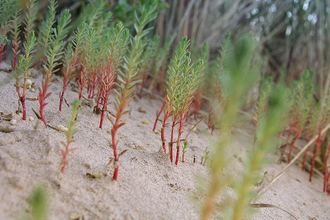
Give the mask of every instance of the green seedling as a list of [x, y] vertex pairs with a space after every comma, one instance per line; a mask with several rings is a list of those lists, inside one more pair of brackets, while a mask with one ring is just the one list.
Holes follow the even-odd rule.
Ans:
[[287, 144], [292, 131], [295, 131], [295, 135], [290, 145], [288, 157], [289, 163], [291, 159], [291, 153], [295, 142], [300, 136], [306, 121], [309, 111], [308, 107], [309, 107], [313, 97], [313, 87], [310, 86], [313, 80], [309, 71], [305, 71], [303, 75], [300, 80], [294, 83], [293, 92], [291, 97], [293, 105], [290, 112], [291, 124], [287, 139], [287, 143], [282, 150], [281, 156], [283, 156], [285, 152]]
[[72, 106], [72, 113], [70, 119], [69, 117], [69, 122], [67, 125], [68, 130], [64, 132], [66, 136], [67, 140], [66, 143], [62, 142], [61, 143], [65, 148], [65, 150], [61, 149], [61, 153], [63, 157], [62, 168], [61, 166], [61, 171], [63, 174], [66, 165], [67, 163], [67, 159], [69, 152], [76, 150], [78, 148], [71, 148], [70, 150], [70, 144], [74, 142], [73, 138], [74, 134], [76, 134], [78, 130], [76, 129], [74, 129], [74, 127], [78, 121], [76, 120], [75, 120], [78, 113], [78, 109], [81, 102], [80, 101], [76, 99], [73, 103]]
[[131, 41], [131, 45], [130, 54], [124, 58], [123, 71], [119, 72], [117, 85], [120, 90], [115, 90], [117, 97], [115, 103], [115, 116], [116, 118], [114, 122], [109, 118], [113, 126], [111, 130], [112, 141], [111, 144], [113, 149], [115, 160], [114, 164], [115, 168], [113, 176], [113, 180], [117, 180], [118, 176], [119, 166], [119, 157], [117, 151], [117, 145], [116, 136], [118, 129], [125, 125], [125, 122], [121, 120], [122, 116], [130, 112], [125, 110], [128, 105], [132, 100], [131, 94], [133, 93], [135, 86], [139, 81], [137, 72], [140, 59], [142, 53], [145, 46], [142, 41], [144, 36], [149, 32], [149, 29], [144, 30], [144, 27], [151, 21], [155, 19], [157, 15], [156, 11], [158, 3], [156, 0], [147, 3], [141, 6], [141, 16], [139, 19], [136, 14], [134, 26], [136, 33], [134, 37]]
[[98, 98], [103, 106], [101, 113], [100, 128], [102, 128], [102, 126], [104, 115], [107, 110], [107, 106], [110, 95], [114, 89], [113, 86], [114, 82], [114, 78], [116, 77], [123, 59], [122, 59], [126, 51], [127, 46], [127, 42], [129, 38], [129, 34], [128, 29], [125, 28], [121, 22], [118, 22], [114, 28], [110, 28], [107, 33], [107, 38], [104, 42], [108, 42], [108, 46], [106, 50], [104, 50], [106, 59], [105, 58], [105, 62], [102, 62], [101, 67], [103, 73], [100, 78], [101, 78], [101, 83], [99, 86]]
[[[32, 70], [31, 65], [32, 67], [32, 55], [35, 51], [36, 42], [36, 38], [34, 32], [32, 31], [29, 35], [29, 43], [28, 45], [25, 41], [24, 45], [25, 53], [24, 55], [21, 54], [19, 58], [19, 63], [18, 65], [14, 76], [16, 80], [16, 82], [14, 86], [16, 87], [16, 91], [17, 93], [22, 106], [23, 112], [23, 120], [26, 120], [26, 91], [27, 87], [26, 84], [28, 77], [28, 73]], [[20, 84], [21, 79], [23, 79], [23, 81], [22, 85], [23, 89], [21, 93]], [[23, 77], [20, 76], [23, 74]]]
[[42, 64], [42, 62], [46, 62], [46, 56], [45, 52], [47, 51], [47, 46], [50, 42], [50, 39], [53, 33], [52, 29], [55, 23], [55, 17], [57, 5], [57, 1], [55, 0], [51, 0], [49, 1], [48, 10], [45, 19], [41, 24], [39, 30], [38, 43], [38, 47], [37, 51], [39, 51], [37, 59], [38, 59], [38, 66], [40, 67]]
[[[288, 157], [288, 162], [290, 162], [291, 158], [291, 152], [292, 154], [293, 147], [296, 141], [301, 135], [305, 125], [308, 115], [309, 111], [310, 103], [313, 102], [313, 83], [313, 79], [310, 75], [309, 71], [305, 71], [305, 72], [302, 77], [302, 79], [297, 89], [298, 91], [298, 98], [296, 98], [301, 101], [297, 103], [297, 104], [299, 108], [299, 111], [297, 119], [296, 126], [295, 130], [296, 134], [293, 139], [291, 143], [289, 152]], [[300, 100], [300, 96], [304, 96], [305, 97], [301, 100]]]
[[35, 24], [37, 17], [38, 8], [37, 4], [37, 0], [28, 0], [26, 3], [26, 7], [27, 9], [25, 14], [26, 18], [25, 22], [24, 20], [25, 26], [25, 39], [27, 46], [28, 48], [30, 43], [29, 41], [30, 37], [29, 36], [30, 32], [34, 30], [35, 28]]
[[[13, 16], [13, 20], [11, 24], [11, 30], [13, 49], [12, 47], [13, 55], [13, 60], [11, 64], [13, 70], [17, 69], [16, 68], [17, 59], [18, 55], [20, 52], [19, 48], [20, 42], [21, 44], [19, 33], [20, 35], [20, 28], [21, 24], [20, 19], [21, 13], [21, 9], [19, 5], [19, 1], [15, 1]], [[1, 58], [1, 54], [0, 56]], [[1, 65], [1, 61], [0, 63]]]
[[[194, 97], [193, 105], [194, 109], [194, 118], [196, 121], [202, 102], [202, 96], [205, 91], [205, 84], [204, 86], [205, 77], [201, 77], [199, 82], [198, 85], [196, 93]], [[204, 66], [202, 70], [203, 73], [205, 73], [207, 72], [209, 57], [209, 48], [207, 42], [205, 42], [203, 48], [201, 52], [201, 57], [204, 62]], [[202, 74], [205, 75], [207, 75], [206, 74]]]
[[[228, 148], [234, 140], [232, 132], [232, 127], [238, 122], [239, 116], [239, 110], [246, 102], [245, 95], [254, 85], [258, 79], [258, 72], [251, 63], [254, 48], [252, 38], [246, 36], [239, 39], [232, 45], [228, 47], [228, 51], [224, 58], [224, 69], [220, 82], [226, 95], [226, 103], [221, 111], [221, 117], [217, 119], [221, 135], [211, 151], [210, 160], [210, 168], [211, 178], [208, 185], [204, 202], [201, 214], [201, 219], [210, 219], [215, 211], [217, 204], [219, 192], [229, 185], [235, 189], [237, 199], [233, 201], [229, 197], [225, 199], [224, 204], [231, 204], [231, 211], [224, 213], [228, 219], [242, 219], [244, 214], [250, 203], [251, 195], [251, 187], [256, 180], [257, 176], [255, 174], [264, 162], [264, 156], [270, 149], [269, 139], [281, 129], [285, 126], [281, 123], [285, 121], [282, 117], [286, 109], [287, 97], [289, 93], [288, 89], [280, 87], [272, 90], [273, 91], [269, 97], [267, 105], [269, 110], [261, 118], [257, 137], [256, 150], [247, 159], [244, 172], [240, 175], [241, 179], [233, 181], [233, 175], [229, 172], [223, 171], [226, 167], [231, 166], [230, 161], [224, 152], [227, 152]], [[214, 109], [216, 115], [220, 109]], [[218, 207], [224, 208], [222, 205]]]
[[205, 166], [206, 162], [209, 157], [208, 154], [209, 156], [210, 151], [205, 151], [205, 154], [203, 162], [203, 166]]
[[[163, 82], [163, 80], [167, 65], [168, 61], [168, 57], [170, 52], [171, 46], [171, 37], [168, 37], [165, 42], [165, 45], [161, 48], [159, 48], [155, 56], [153, 65], [152, 66], [151, 71], [153, 79], [152, 86], [152, 93], [151, 98], [154, 99], [154, 97], [157, 85], [159, 85], [159, 91], [161, 91]], [[159, 116], [156, 118], [159, 118], [160, 114]], [[156, 120], [155, 125], [157, 121], [158, 120]]]
[[217, 117], [214, 113], [213, 110], [214, 108], [213, 103], [218, 103], [223, 101], [224, 95], [223, 93], [222, 95], [221, 81], [220, 83], [221, 77], [224, 73], [225, 69], [224, 68], [224, 61], [228, 47], [230, 44], [230, 37], [231, 33], [228, 31], [226, 34], [224, 42], [222, 43], [217, 62], [215, 68], [215, 74], [212, 74], [210, 83], [211, 91], [210, 91], [212, 98], [211, 96], [212, 103], [209, 116], [208, 125], [209, 129], [211, 129], [211, 134], [213, 135], [214, 130], [217, 119]]
[[264, 181], [266, 176], [268, 173], [269, 172], [265, 171], [262, 179], [259, 183], [255, 184], [255, 186], [260, 187]]
[[2, 59], [5, 53], [5, 46], [9, 44], [11, 42], [7, 37], [12, 20], [15, 15], [15, 13], [18, 9], [18, 1], [14, 0], [8, 0], [6, 1], [1, 1], [0, 4], [0, 64], [1, 66]]
[[144, 52], [144, 56], [142, 58], [141, 64], [139, 69], [141, 82], [141, 87], [139, 96], [142, 98], [143, 91], [145, 83], [145, 82], [149, 73], [154, 62], [156, 53], [156, 49], [158, 48], [160, 41], [160, 37], [157, 35], [156, 34], [152, 40], [150, 40], [149, 44], [146, 48]]
[[[306, 143], [307, 143], [315, 136], [317, 132], [318, 124], [320, 121], [320, 112], [322, 105], [322, 103], [320, 102], [316, 103], [314, 102], [310, 102], [311, 106], [309, 107], [310, 111], [310, 113], [307, 121], [308, 121], [307, 125], [305, 126], [306, 138]], [[305, 170], [306, 159], [308, 150], [307, 148], [304, 152], [303, 160], [302, 165], [302, 170]]]
[[260, 84], [259, 95], [256, 106], [254, 120], [255, 133], [254, 134], [254, 144], [253, 151], [255, 151], [255, 149], [257, 141], [257, 133], [260, 120], [260, 119], [267, 111], [267, 105], [268, 97], [271, 91], [272, 86], [272, 82], [273, 83], [271, 78], [267, 78], [269, 79], [261, 80]]
[[62, 50], [65, 43], [63, 40], [66, 36], [69, 28], [67, 27], [70, 21], [71, 17], [70, 11], [66, 8], [58, 20], [58, 24], [56, 29], [52, 29], [49, 39], [51, 40], [47, 48], [46, 54], [45, 54], [47, 62], [44, 66], [44, 76], [42, 82], [42, 86], [38, 88], [39, 92], [38, 97], [40, 108], [39, 107], [40, 116], [45, 125], [48, 125], [44, 116], [44, 109], [47, 104], [46, 99], [52, 94], [47, 92], [52, 83], [54, 77], [53, 73], [55, 72], [57, 67], [60, 65], [62, 56], [63, 54]]
[[182, 162], [185, 162], [185, 157], [184, 159], [185, 153], [188, 151], [186, 150], [188, 145], [188, 141], [186, 139], [184, 142], [184, 145], [182, 149]]

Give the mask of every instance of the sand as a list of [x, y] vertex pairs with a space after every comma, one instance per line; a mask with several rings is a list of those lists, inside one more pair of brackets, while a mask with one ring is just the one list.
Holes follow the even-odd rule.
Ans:
[[[35, 119], [23, 121], [17, 114], [15, 117], [17, 121], [15, 132], [7, 133], [0, 132], [0, 220], [16, 219], [28, 210], [27, 200], [29, 195], [36, 185], [45, 184], [50, 200], [48, 219], [54, 220], [79, 219], [89, 220], [98, 219], [199, 219], [198, 207], [194, 206], [193, 198], [196, 197], [196, 175], [208, 179], [208, 168], [200, 163], [205, 151], [209, 146], [209, 132], [205, 123], [201, 123], [189, 137], [189, 143], [185, 163], [180, 162], [177, 167], [169, 161], [169, 155], [164, 153], [161, 147], [160, 134], [155, 134], [152, 129], [156, 113], [161, 107], [162, 102], [158, 100], [152, 100], [147, 96], [141, 99], [137, 98], [132, 101], [128, 107], [132, 111], [126, 116], [127, 124], [119, 130], [118, 135], [119, 139], [118, 152], [128, 151], [120, 157], [119, 177], [117, 182], [112, 181], [113, 164], [107, 165], [113, 156], [113, 152], [109, 144], [111, 124], [109, 120], [104, 120], [103, 129], [99, 128], [100, 116], [92, 113], [92, 108], [87, 105], [82, 105], [82, 111], [78, 117], [79, 121], [76, 126], [79, 131], [74, 137], [75, 141], [70, 147], [79, 149], [71, 152], [68, 157], [68, 164], [63, 175], [60, 171], [62, 156], [59, 150], [63, 148], [61, 142], [66, 140], [64, 133], [45, 127], [41, 121], [37, 119], [31, 108], [38, 110], [38, 101], [27, 101], [27, 116]], [[322, 192], [323, 179], [315, 175], [312, 182], [308, 182], [308, 173], [302, 171], [296, 166], [292, 166], [266, 193], [255, 202], [275, 205], [290, 212], [298, 219], [330, 219], [330, 197]], [[70, 108], [64, 104], [62, 112], [58, 111], [59, 100], [58, 95], [62, 86], [60, 77], [56, 77], [50, 89], [51, 95], [47, 101], [49, 102], [44, 111], [47, 122], [52, 126], [60, 125], [66, 125], [70, 114]], [[14, 86], [14, 79], [0, 89], [0, 110], [7, 114], [17, 111], [17, 96]], [[276, 208], [262, 208], [250, 219], [294, 219], [286, 213]], [[259, 190], [268, 184], [281, 170], [286, 165], [273, 163], [262, 170], [268, 172], [265, 182], [254, 190]], [[66, 100], [70, 103], [79, 96], [69, 87], [65, 95]], [[37, 88], [41, 83], [41, 74], [32, 79]], [[13, 73], [0, 72], [0, 82]], [[28, 91], [27, 98], [37, 98], [37, 92]], [[87, 174], [100, 174], [100, 178], [90, 178]], [[115, 108], [110, 103], [108, 110], [113, 113]], [[185, 128], [184, 137], [194, 121]], [[241, 163], [239, 159], [232, 157], [237, 163]], [[7, 120], [0, 123], [8, 125]], [[243, 146], [237, 144], [238, 149]], [[170, 133], [167, 129], [167, 138]], [[115, 100], [113, 95], [111, 101]]]

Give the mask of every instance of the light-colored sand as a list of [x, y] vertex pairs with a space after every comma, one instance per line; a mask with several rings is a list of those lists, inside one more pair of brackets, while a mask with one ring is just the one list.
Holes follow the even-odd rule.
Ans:
[[[196, 188], [195, 179], [197, 174], [207, 178], [207, 168], [201, 165], [200, 161], [208, 144], [207, 138], [202, 135], [205, 124], [201, 124], [196, 131], [191, 133], [189, 147], [185, 157], [187, 161], [176, 166], [169, 161], [169, 156], [164, 154], [161, 149], [160, 135], [152, 132], [156, 111], [160, 109], [162, 103], [146, 98], [134, 100], [129, 107], [132, 111], [127, 117], [127, 124], [119, 130], [118, 135], [120, 139], [118, 148], [119, 152], [128, 149], [127, 153], [120, 157], [119, 179], [116, 183], [112, 181], [113, 165], [107, 165], [113, 153], [109, 145], [111, 124], [108, 120], [104, 121], [103, 129], [98, 129], [100, 116], [92, 113], [92, 109], [84, 104], [82, 108], [83, 112], [78, 115], [79, 121], [76, 127], [79, 131], [74, 137], [76, 142], [71, 146], [79, 148], [69, 154], [68, 163], [63, 175], [59, 171], [62, 159], [60, 149], [64, 147], [59, 143], [66, 140], [64, 133], [47, 128], [37, 119], [30, 108], [38, 109], [38, 102], [27, 102], [27, 116], [36, 119], [32, 121], [19, 120], [13, 133], [0, 133], [0, 220], [15, 219], [27, 209], [27, 198], [32, 189], [41, 182], [46, 185], [51, 199], [49, 219], [58, 219], [63, 220], [70, 219], [71, 213], [77, 213], [83, 216], [85, 220], [102, 219], [198, 219], [198, 212], [195, 208], [191, 198]], [[300, 171], [298, 167], [291, 167], [287, 173], [256, 202], [261, 203], [267, 203], [278, 206], [290, 212], [299, 219], [330, 219], [330, 197], [321, 192], [322, 188], [322, 178], [314, 178], [312, 183], [308, 182], [308, 174]], [[52, 93], [44, 112], [49, 125], [55, 126], [60, 124], [65, 125], [69, 116], [69, 108], [63, 104], [63, 112], [58, 111], [59, 98], [58, 94], [62, 86], [59, 78], [53, 84], [50, 89]], [[15, 112], [17, 108], [17, 96], [13, 80], [0, 89], [0, 111], [7, 113]], [[291, 219], [286, 213], [280, 210], [271, 208], [258, 209], [259, 213], [255, 215], [252, 219]], [[273, 164], [266, 169], [269, 174], [266, 181], [262, 187], [280, 172], [284, 165]], [[69, 87], [65, 97], [70, 104], [78, 95]], [[95, 173], [102, 174], [102, 178], [92, 179], [87, 177], [85, 173]], [[27, 97], [36, 98], [38, 93], [29, 91]], [[11, 73], [0, 72], [0, 81]], [[39, 86], [41, 82], [41, 75], [34, 82]], [[109, 104], [109, 111], [114, 112], [113, 105]], [[144, 108], [146, 113], [139, 112], [138, 107]], [[192, 163], [195, 155], [197, 162]], [[145, 120], [149, 124], [142, 124]], [[240, 163], [237, 158], [232, 159]], [[137, 146], [134, 150], [131, 145]]]

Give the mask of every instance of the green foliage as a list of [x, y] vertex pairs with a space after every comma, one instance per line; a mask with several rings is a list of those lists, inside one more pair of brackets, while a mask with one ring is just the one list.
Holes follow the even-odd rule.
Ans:
[[45, 187], [43, 186], [39, 186], [35, 188], [31, 194], [28, 200], [31, 215], [30, 219], [28, 216], [28, 219], [35, 220], [43, 220], [47, 218], [49, 201], [49, 196]]
[[43, 54], [44, 55], [45, 55], [47, 51], [45, 50], [47, 46], [50, 42], [50, 37], [52, 36], [53, 32], [54, 31], [53, 26], [55, 22], [55, 14], [57, 6], [56, 4], [56, 0], [50, 0], [50, 5], [49, 3], [48, 10], [46, 16], [46, 18], [41, 24], [39, 29], [38, 46]]
[[155, 35], [154, 38], [149, 41], [149, 43], [145, 49], [145, 50], [143, 53], [143, 55], [141, 63], [139, 70], [140, 73], [145, 73], [149, 71], [150, 71], [151, 67], [154, 62], [155, 56], [156, 56], [156, 52], [159, 46], [160, 41], [160, 37], [157, 35]]
[[[174, 55], [169, 64], [167, 73], [167, 77], [166, 102], [168, 106], [168, 108], [171, 108], [175, 100], [175, 97], [177, 93], [177, 89], [180, 83], [182, 75], [183, 68], [183, 64], [184, 66], [187, 55], [187, 50], [189, 46], [189, 42], [187, 38], [188, 37], [183, 37], [181, 41], [182, 42], [179, 42], [175, 50]], [[190, 52], [189, 55], [190, 57]]]
[[121, 63], [122, 60], [127, 48], [127, 43], [130, 35], [128, 29], [124, 27], [124, 26], [121, 22], [117, 22], [119, 23], [116, 23], [115, 27], [109, 29], [106, 42], [108, 42], [108, 46], [107, 44], [106, 49], [107, 54], [106, 56], [111, 62], [115, 71], [117, 71], [118, 68]]
[[[201, 219], [210, 219], [215, 210], [218, 199], [218, 193], [227, 186], [233, 187], [236, 192], [236, 199], [226, 198], [219, 206], [226, 219], [242, 219], [244, 213], [251, 199], [251, 187], [256, 181], [256, 173], [265, 161], [263, 159], [265, 154], [272, 146], [269, 142], [270, 138], [274, 135], [283, 127], [286, 120], [283, 119], [284, 112], [287, 111], [287, 102], [290, 91], [280, 85], [271, 91], [269, 96], [263, 101], [268, 108], [267, 113], [261, 115], [256, 144], [256, 151], [250, 155], [245, 163], [245, 171], [240, 175], [241, 179], [233, 181], [233, 175], [229, 172], [224, 171], [225, 168], [232, 166], [231, 162], [225, 152], [231, 151], [229, 148], [234, 141], [232, 132], [232, 128], [237, 123], [239, 118], [238, 111], [246, 101], [246, 95], [250, 89], [254, 86], [258, 79], [258, 75], [256, 70], [251, 63], [254, 45], [252, 38], [248, 35], [236, 40], [234, 44], [229, 46], [225, 56], [223, 58], [223, 70], [220, 83], [226, 95], [226, 103], [221, 113], [221, 118], [217, 120], [221, 135], [211, 150], [210, 161], [210, 169], [211, 177], [210, 184], [207, 189], [205, 200], [203, 204]], [[232, 204], [228, 212], [223, 212], [227, 204]]]
[[36, 51], [35, 46], [36, 48], [37, 40], [34, 31], [31, 31], [29, 34], [29, 40], [30, 44], [28, 44], [25, 42], [24, 41], [23, 45], [25, 52], [25, 53], [23, 56], [22, 53], [19, 57], [19, 63], [16, 69], [15, 77], [17, 82], [17, 86], [18, 86], [18, 82], [21, 74], [24, 73], [24, 77], [26, 78], [28, 73], [31, 71], [32, 67], [32, 57], [33, 59], [32, 54]]
[[15, 13], [18, 9], [19, 5], [17, 0], [6, 0], [0, 2], [0, 36], [5, 36], [8, 31], [8, 26], [15, 14]]
[[18, 43], [20, 42], [19, 39], [20, 28], [21, 24], [20, 19], [21, 13], [21, 9], [18, 3], [18, 1], [15, 1], [15, 4], [13, 14], [13, 21], [11, 23], [11, 34], [13, 35], [13, 39], [16, 39], [17, 44]]
[[56, 29], [53, 29], [53, 32], [50, 36], [50, 41], [49, 46], [48, 46], [46, 55], [47, 61], [46, 65], [44, 65], [45, 70], [47, 74], [47, 75], [51, 74], [56, 70], [55, 68], [60, 65], [60, 61], [62, 57], [63, 53], [63, 48], [65, 44], [64, 39], [67, 35], [69, 28], [67, 27], [70, 21], [71, 17], [70, 11], [67, 9], [63, 11], [63, 12], [58, 20], [58, 24]]
[[[128, 57], [124, 57], [123, 71], [119, 72], [118, 79], [119, 82], [118, 85], [121, 89], [121, 94], [125, 94], [125, 101], [129, 101], [128, 100], [131, 94], [134, 90], [134, 86], [138, 81], [138, 67], [140, 64], [141, 60], [140, 58], [145, 46], [145, 43], [143, 43], [142, 38], [147, 35], [150, 29], [144, 29], [145, 26], [151, 21], [155, 19], [157, 15], [155, 11], [157, 7], [158, 1], [154, 1], [150, 4], [141, 6], [141, 16], [139, 19], [136, 12], [135, 15], [135, 21], [134, 26], [136, 34], [130, 43], [131, 47], [131, 52]], [[117, 101], [119, 107], [124, 100], [121, 100], [118, 96]]]
[[25, 23], [25, 35], [28, 36], [28, 33], [33, 30], [34, 30], [35, 24], [35, 22], [37, 18], [38, 7], [37, 6], [37, 0], [28, 0], [27, 5], [26, 3], [27, 10], [25, 14], [26, 18]]
[[255, 149], [257, 141], [257, 133], [260, 120], [260, 119], [267, 111], [267, 103], [273, 84], [272, 78], [264, 78], [266, 79], [261, 79], [260, 84], [259, 92], [259, 96], [256, 105], [254, 122], [255, 124], [254, 145], [254, 149]]
[[74, 140], [72, 140], [73, 135], [77, 133], [78, 130], [73, 127], [77, 124], [78, 120], [76, 120], [76, 118], [79, 112], [79, 107], [81, 103], [82, 102], [77, 99], [75, 99], [72, 104], [72, 110], [70, 118], [69, 116], [69, 121], [67, 125], [68, 131], [66, 131], [64, 132], [67, 138], [68, 142], [67, 144], [74, 142]]

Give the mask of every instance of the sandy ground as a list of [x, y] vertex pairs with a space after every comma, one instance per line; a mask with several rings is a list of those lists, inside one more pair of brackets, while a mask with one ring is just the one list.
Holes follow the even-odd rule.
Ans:
[[[77, 215], [86, 220], [101, 219], [198, 219], [198, 211], [192, 202], [196, 188], [196, 175], [200, 175], [206, 179], [208, 175], [208, 169], [200, 164], [201, 158], [209, 144], [208, 137], [205, 123], [200, 124], [196, 130], [189, 137], [189, 147], [185, 156], [186, 162], [176, 166], [170, 163], [169, 156], [162, 152], [160, 136], [152, 131], [156, 111], [160, 109], [162, 102], [146, 98], [134, 100], [129, 107], [132, 111], [127, 117], [127, 124], [119, 130], [118, 137], [120, 138], [118, 151], [128, 150], [120, 159], [119, 178], [117, 182], [112, 181], [113, 165], [107, 165], [113, 153], [109, 145], [111, 124], [108, 120], [104, 120], [103, 129], [99, 128], [100, 116], [92, 113], [92, 108], [84, 104], [78, 117], [79, 121], [76, 126], [79, 131], [74, 137], [75, 141], [71, 146], [79, 149], [69, 153], [68, 164], [63, 174], [59, 172], [62, 158], [59, 150], [64, 147], [59, 143], [66, 140], [64, 133], [45, 127], [41, 121], [36, 119], [32, 109], [38, 110], [38, 102], [27, 101], [27, 116], [35, 119], [24, 121], [15, 116], [18, 120], [15, 131], [10, 133], [0, 132], [0, 220], [16, 219], [27, 210], [27, 197], [36, 185], [42, 183], [47, 187], [51, 201], [50, 206], [49, 219], [54, 220], [79, 219], [72, 216]], [[308, 174], [293, 166], [260, 198], [255, 202], [271, 204], [285, 209], [299, 219], [330, 219], [330, 197], [322, 192], [322, 179], [315, 176], [312, 183], [308, 181]], [[58, 111], [59, 98], [58, 94], [62, 86], [61, 79], [57, 77], [50, 89], [52, 93], [44, 112], [48, 123], [53, 126], [61, 124], [66, 126], [70, 108], [64, 105], [62, 112]], [[0, 89], [0, 110], [6, 114], [17, 111], [17, 97], [13, 80]], [[293, 219], [286, 213], [278, 209], [270, 208], [261, 208], [251, 219]], [[259, 189], [263, 187], [282, 170], [285, 164], [274, 164], [267, 167], [268, 174], [264, 183]], [[69, 104], [79, 96], [69, 87], [65, 96]], [[101, 174], [101, 178], [91, 179], [85, 173], [94, 173]], [[37, 98], [37, 92], [28, 91], [27, 98]], [[11, 73], [0, 72], [0, 82]], [[41, 82], [41, 75], [36, 78], [32, 79], [38, 87]], [[113, 105], [109, 105], [109, 111], [114, 112]], [[142, 112], [138, 108], [143, 108], [146, 112]], [[0, 123], [8, 124], [7, 120]], [[195, 157], [197, 163], [192, 163]], [[187, 128], [183, 135], [187, 134]]]

